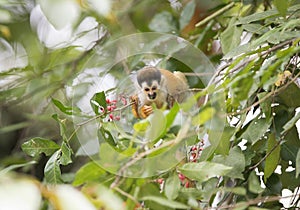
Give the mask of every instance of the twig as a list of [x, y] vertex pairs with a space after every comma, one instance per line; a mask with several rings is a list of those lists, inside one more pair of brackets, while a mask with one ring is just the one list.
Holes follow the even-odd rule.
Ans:
[[195, 27], [199, 27], [205, 24], [216, 17], [220, 15], [234, 6], [235, 4], [236, 3], [232, 2], [231, 3], [227, 5], [219, 10], [210, 15], [196, 24]]
[[186, 76], [202, 76], [213, 75], [213, 72], [198, 73], [192, 72], [181, 72]]
[[266, 158], [270, 156], [272, 152], [276, 149], [283, 140], [283, 138], [281, 138], [276, 144], [275, 146], [274, 144], [274, 146], [261, 160], [253, 166], [248, 169], [248, 170], [252, 170], [256, 168], [257, 166], [258, 168], [258, 164], [259, 166], [265, 159], [266, 161]]
[[[261, 203], [265, 203], [275, 201], [279, 201], [277, 200], [289, 198], [296, 196], [300, 196], [300, 194], [292, 194], [294, 195], [282, 196], [268, 196], [255, 199], [251, 200], [245, 202], [248, 206]], [[227, 205], [216, 207], [205, 208], [205, 209], [210, 210], [228, 209], [232, 209], [236, 208], [240, 206], [239, 203], [235, 204]]]
[[278, 93], [287, 88], [291, 83], [295, 82], [300, 75], [300, 71], [298, 74], [283, 86], [267, 94], [262, 98], [256, 102], [251, 105], [252, 106], [246, 107], [246, 108], [236, 112], [229, 113], [226, 115], [239, 115], [250, 110], [252, 109], [250, 108], [257, 106], [270, 97], [273, 96]]
[[103, 113], [99, 115], [97, 115], [87, 120], [77, 124], [77, 126], [81, 126], [97, 119], [101, 117], [106, 114], [109, 114], [114, 112], [121, 111], [126, 108], [132, 105], [133, 104], [135, 103], [133, 102], [131, 102], [124, 106], [116, 109], [112, 111]]
[[127, 197], [132, 200], [135, 204], [139, 205], [141, 204], [137, 201], [139, 200], [137, 200], [130, 194], [124, 191], [117, 187], [115, 187], [114, 190], [115, 190], [121, 194]]
[[130, 159], [126, 164], [122, 166], [118, 172], [117, 176], [115, 180], [110, 186], [111, 189], [113, 189], [117, 187], [122, 176], [127, 168], [128, 168], [138, 161], [154, 152], [162, 149], [163, 148], [169, 147], [179, 143], [180, 142], [185, 138], [189, 138], [187, 137], [194, 135], [191, 133], [189, 133], [189, 135], [182, 134], [182, 133], [186, 133], [188, 128], [189, 128], [189, 123], [186, 123], [185, 125], [178, 134], [175, 139], [168, 141], [163, 143], [158, 147], [153, 148], [137, 154]]

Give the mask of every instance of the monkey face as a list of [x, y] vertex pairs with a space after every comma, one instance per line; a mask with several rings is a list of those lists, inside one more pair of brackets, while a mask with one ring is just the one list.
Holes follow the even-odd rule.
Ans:
[[149, 101], [155, 101], [155, 100], [157, 97], [159, 89], [159, 83], [158, 85], [157, 81], [153, 81], [151, 85], [148, 85], [148, 84], [144, 82], [143, 84], [142, 82], [142, 88], [143, 92]]

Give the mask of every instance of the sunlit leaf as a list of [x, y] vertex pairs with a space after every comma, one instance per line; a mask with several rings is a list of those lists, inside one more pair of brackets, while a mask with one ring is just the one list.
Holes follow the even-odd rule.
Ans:
[[199, 114], [198, 114], [194, 117], [193, 117], [192, 121], [193, 125], [202, 125], [208, 121], [213, 118], [213, 117], [216, 112], [216, 110], [212, 107], [208, 107], [203, 109], [202, 109]]
[[36, 137], [22, 144], [22, 150], [27, 154], [33, 157], [35, 157], [43, 153], [47, 156], [51, 155], [61, 147], [53, 141], [52, 140]]
[[80, 168], [76, 173], [75, 180], [74, 178], [73, 185], [76, 186], [81, 185], [81, 184], [93, 181], [97, 181], [98, 180], [105, 174], [106, 174], [106, 171], [101, 168], [95, 161], [90, 161], [92, 162], [89, 162]]
[[264, 175], [264, 180], [266, 181], [272, 174], [276, 168], [278, 164], [278, 162], [280, 158], [280, 146], [276, 140], [275, 134], [273, 133], [269, 135], [267, 146], [267, 151], [266, 151], [268, 155], [265, 162]]
[[137, 132], [145, 132], [150, 124], [148, 120], [147, 119], [139, 121], [133, 125], [134, 130]]
[[73, 153], [73, 152], [69, 145], [65, 142], [63, 142], [61, 146], [61, 151], [60, 164], [64, 165], [68, 165], [68, 164], [72, 163], [72, 159], [71, 156]]
[[46, 182], [52, 184], [56, 184], [63, 183], [62, 176], [61, 178], [61, 173], [59, 161], [60, 155], [60, 151], [56, 151], [50, 158], [47, 162], [44, 169], [44, 177]]
[[179, 170], [186, 176], [191, 179], [194, 179], [200, 182], [200, 183], [205, 181], [213, 177], [219, 176], [223, 176], [228, 174], [232, 168], [233, 167], [226, 166], [222, 164], [210, 162], [201, 162], [199, 163], [187, 163], [180, 167]]

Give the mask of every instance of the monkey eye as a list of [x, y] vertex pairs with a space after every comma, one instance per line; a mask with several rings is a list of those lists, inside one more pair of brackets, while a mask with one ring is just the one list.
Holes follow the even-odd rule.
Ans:
[[143, 89], [147, 92], [151, 90], [149, 88], [145, 88]]
[[155, 87], [154, 85], [152, 88], [153, 91], [157, 89], [156, 85]]

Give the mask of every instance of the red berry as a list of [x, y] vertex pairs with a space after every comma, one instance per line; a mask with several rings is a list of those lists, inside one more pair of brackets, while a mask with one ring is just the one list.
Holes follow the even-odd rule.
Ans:
[[117, 116], [116, 115], [115, 120], [119, 121], [120, 120], [120, 116]]
[[111, 106], [111, 111], [112, 111], [118, 107], [115, 105], [111, 105], [110, 108]]
[[185, 176], [181, 173], [179, 173], [178, 176], [181, 181], [185, 180]]
[[160, 178], [156, 180], [157, 183], [162, 184], [164, 181], [164, 179], [162, 178]]
[[107, 106], [107, 110], [110, 111], [112, 111], [112, 107], [111, 106]]
[[197, 150], [197, 148], [198, 147], [194, 146], [190, 149], [193, 151]]
[[121, 100], [124, 106], [127, 105], [127, 101], [126, 98], [122, 97]]
[[112, 121], [114, 118], [113, 114], [109, 114], [109, 117]]
[[187, 181], [184, 186], [186, 187], [184, 188], [189, 188], [190, 187], [190, 183]]
[[112, 100], [111, 102], [112, 104], [116, 104], [117, 102], [117, 100]]
[[111, 103], [110, 99], [106, 99], [106, 103], [109, 104]]

